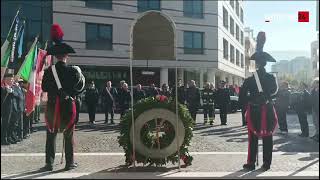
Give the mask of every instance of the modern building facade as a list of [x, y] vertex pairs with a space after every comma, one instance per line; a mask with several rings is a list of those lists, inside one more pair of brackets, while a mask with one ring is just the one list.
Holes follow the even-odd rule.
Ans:
[[313, 77], [313, 75], [311, 59], [306, 57], [300, 56], [302, 57], [297, 57], [289, 61], [287, 60], [282, 60], [272, 65], [271, 69], [273, 70], [271, 71], [277, 73], [277, 76], [280, 78], [287, 76], [290, 76], [297, 80], [307, 82]]
[[319, 42], [318, 40], [311, 43], [311, 60], [312, 64], [313, 76], [315, 77], [319, 77]]
[[255, 52], [256, 46], [256, 40], [253, 35], [253, 29], [251, 29], [248, 27], [246, 27], [244, 31], [245, 33], [245, 76], [246, 78], [251, 76], [252, 74], [252, 72], [254, 72], [256, 68], [255, 67], [255, 61], [251, 60], [250, 59], [250, 58], [253, 54]]
[[199, 0], [178, 0], [174, 1], [160, 0], [124, 0], [120, 1], [114, 0], [97, 1], [91, 0], [80, 0], [66, 1], [52, 0], [52, 23], [59, 23], [64, 31], [64, 40], [69, 44], [74, 47], [77, 53], [71, 56], [71, 63], [80, 66], [83, 70], [88, 81], [94, 80], [98, 84], [104, 84], [107, 80], [111, 80], [116, 84], [121, 80], [129, 81], [130, 77], [129, 64], [133, 58], [133, 80], [134, 84], [148, 85], [153, 82], [158, 86], [164, 83], [174, 86], [175, 78], [175, 68], [178, 68], [178, 78], [182, 79], [185, 83], [192, 79], [196, 81], [198, 86], [202, 87], [204, 82], [212, 82], [216, 84], [222, 79], [231, 84], [241, 85], [245, 76], [244, 49], [243, 1], [239, 0], [223, 1]]

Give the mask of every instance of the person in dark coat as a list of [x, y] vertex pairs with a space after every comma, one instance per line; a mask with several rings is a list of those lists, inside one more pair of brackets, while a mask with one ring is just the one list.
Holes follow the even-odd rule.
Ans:
[[[177, 84], [178, 84], [177, 90], [178, 92], [178, 101], [179, 103], [184, 105], [185, 104], [185, 100], [186, 92], [185, 87], [184, 87], [181, 79], [179, 79]], [[171, 96], [175, 98], [176, 95], [175, 90], [176, 90], [175, 85], [172, 89], [172, 91]]]
[[307, 119], [307, 114], [311, 109], [312, 111], [310, 96], [311, 96], [307, 89], [308, 89], [308, 86], [304, 83], [300, 83], [300, 85], [298, 93], [298, 100], [293, 106], [293, 108], [296, 112], [297, 113], [301, 129], [301, 134], [298, 135], [301, 137], [309, 137], [309, 125]]
[[319, 142], [319, 77], [318, 77], [314, 79], [312, 85], [311, 98], [312, 102], [312, 110], [313, 124], [315, 128], [315, 135], [311, 137], [311, 138], [317, 142]]
[[14, 82], [13, 73], [10, 73], [10, 69], [6, 69], [8, 70], [4, 76], [3, 84], [1, 86], [1, 119], [2, 117], [1, 126], [1, 144], [4, 145], [14, 144], [16, 143], [11, 137], [10, 138], [11, 134], [9, 127], [13, 109], [13, 102], [14, 100], [13, 91], [12, 87]]
[[114, 124], [114, 110], [116, 107], [115, 102], [116, 104], [116, 99], [118, 95], [116, 88], [113, 88], [112, 85], [111, 81], [108, 81], [106, 86], [102, 91], [101, 95], [102, 99], [102, 103], [104, 108], [105, 116], [105, 123], [108, 123], [108, 115], [110, 112], [111, 116], [111, 124]]
[[42, 81], [42, 91], [48, 93], [48, 98], [46, 114], [45, 115], [47, 127], [46, 151], [46, 164], [43, 170], [52, 171], [55, 157], [56, 137], [58, 132], [63, 132], [64, 147], [66, 164], [65, 166], [65, 170], [75, 169], [77, 165], [74, 161], [74, 141], [73, 136], [75, 125], [76, 109], [75, 98], [83, 89], [85, 85], [85, 79], [79, 67], [77, 66], [68, 66], [67, 63], [69, 53], [75, 53], [74, 49], [67, 44], [62, 42], [63, 32], [61, 28], [57, 23], [51, 26], [51, 38], [54, 43], [54, 45], [48, 49], [47, 54], [55, 56], [58, 61], [55, 65], [52, 65], [45, 70]]
[[215, 94], [214, 90], [210, 88], [210, 83], [206, 83], [205, 86], [204, 90], [202, 92], [202, 96], [203, 106], [204, 120], [204, 124], [208, 123], [207, 122], [208, 117], [209, 117], [209, 121], [210, 125], [212, 125], [214, 121], [214, 104]]
[[121, 118], [125, 115], [124, 114], [128, 112], [130, 105], [131, 99], [131, 95], [129, 90], [128, 89], [128, 85], [129, 84], [125, 83], [123, 85], [123, 90], [121, 94], [119, 94], [119, 102]]
[[187, 106], [192, 117], [194, 121], [193, 124], [197, 123], [196, 122], [196, 115], [198, 110], [200, 106], [200, 92], [199, 88], [196, 87], [196, 84], [194, 80], [191, 80], [189, 86], [188, 90], [187, 88], [186, 96]]
[[216, 101], [220, 108], [220, 115], [221, 125], [227, 125], [227, 117], [228, 109], [230, 102], [230, 91], [227, 87], [226, 89], [226, 83], [225, 81], [221, 81], [220, 83], [220, 87], [218, 89], [216, 93]]
[[76, 125], [79, 121], [79, 119], [82, 103], [82, 91], [80, 94], [76, 96], [75, 100], [76, 104], [76, 121], [75, 119], [76, 123], [75, 121]]
[[96, 108], [98, 103], [99, 95], [98, 89], [95, 86], [95, 84], [93, 80], [87, 89], [86, 88], [85, 95], [85, 101], [87, 108], [87, 109], [89, 116], [89, 121], [90, 125], [91, 125], [95, 124], [95, 120]]
[[155, 96], [159, 95], [159, 92], [155, 86], [155, 84], [151, 84], [147, 92], [147, 97], [157, 97]]
[[283, 82], [280, 87], [279, 91], [276, 98], [275, 105], [277, 111], [278, 117], [278, 121], [280, 130], [282, 134], [287, 134], [288, 132], [287, 123], [287, 119], [286, 117], [289, 106], [289, 101], [290, 93], [288, 89], [288, 82]]
[[171, 97], [171, 93], [168, 85], [167, 84], [163, 84], [161, 89], [160, 94], [161, 95], [168, 97], [168, 98]]
[[136, 89], [134, 91], [134, 102], [136, 103], [140, 100], [145, 98], [146, 96], [144, 89], [143, 91], [142, 88], [141, 84], [137, 84]]
[[254, 170], [258, 151], [258, 138], [261, 137], [263, 141], [263, 161], [262, 170], [266, 171], [270, 169], [272, 159], [273, 139], [273, 133], [277, 123], [277, 118], [275, 109], [273, 106], [273, 99], [277, 93], [278, 89], [276, 78], [271, 74], [267, 73], [264, 67], [266, 66], [267, 62], [275, 62], [275, 59], [269, 54], [263, 51], [263, 46], [265, 42], [265, 32], [259, 32], [257, 39], [256, 51], [250, 58], [251, 60], [255, 60], [257, 69], [259, 69], [253, 73], [254, 75], [245, 79], [239, 97], [239, 101], [242, 105], [247, 107], [246, 110], [246, 116], [248, 131], [248, 152], [247, 163], [242, 166], [246, 170]]
[[25, 95], [23, 90], [19, 83], [20, 82], [24, 80], [20, 79], [12, 86], [13, 90], [14, 102], [13, 114], [12, 118], [14, 119], [15, 123], [14, 127], [16, 128], [15, 130], [14, 137], [18, 143], [19, 142], [22, 141], [24, 135], [23, 132], [23, 115], [25, 108]]

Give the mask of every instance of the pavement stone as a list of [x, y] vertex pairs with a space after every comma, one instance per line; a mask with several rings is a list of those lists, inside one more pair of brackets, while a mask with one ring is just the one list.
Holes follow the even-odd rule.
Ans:
[[[143, 167], [140, 163], [135, 170], [124, 166], [123, 148], [118, 146], [117, 137], [119, 134], [119, 115], [116, 115], [115, 125], [107, 124], [103, 124], [104, 120], [104, 114], [96, 114], [97, 122], [95, 128], [89, 127], [87, 114], [81, 114], [79, 123], [76, 128], [75, 137], [76, 144], [75, 149], [75, 153], [81, 153], [75, 156], [76, 161], [79, 162], [79, 168], [66, 172], [62, 171], [64, 164], [60, 164], [62, 145], [62, 134], [58, 134], [57, 141], [57, 149], [56, 164], [53, 173], [47, 173], [39, 172], [39, 170], [44, 164], [45, 141], [46, 135], [44, 121], [34, 125], [38, 131], [32, 134], [31, 137], [18, 144], [6, 146], [1, 146], [1, 178], [62, 178], [66, 177], [73, 178], [125, 178], [142, 177], [152, 179], [161, 177], [172, 178], [181, 178], [200, 177], [204, 178], [215, 177], [230, 178], [234, 177], [241, 178], [261, 178], [269, 176], [276, 178], [276, 174], [282, 174], [281, 178], [296, 178], [300, 177], [307, 178], [314, 177], [318, 179], [320, 176], [314, 176], [315, 172], [319, 172], [319, 144], [308, 138], [297, 137], [300, 132], [300, 127], [296, 114], [288, 114], [288, 121], [289, 135], [280, 135], [278, 129], [274, 136], [274, 153], [272, 166], [268, 174], [262, 173], [251, 173], [249, 176], [241, 172], [242, 164], [246, 162], [247, 142], [247, 131], [246, 127], [241, 126], [241, 112], [228, 115], [228, 126], [220, 126], [219, 113], [213, 126], [207, 125], [203, 125], [203, 114], [197, 114], [197, 124], [193, 129], [194, 136], [192, 139], [189, 151], [193, 153], [194, 159], [193, 165], [182, 169], [181, 172], [177, 172], [177, 165], [170, 164], [166, 167], [157, 168], [153, 167]], [[120, 153], [120, 155], [108, 155], [104, 154], [100, 155], [87, 155], [82, 153]], [[314, 132], [311, 116], [308, 116], [310, 131], [311, 136]], [[262, 153], [262, 143], [260, 140], [259, 147]], [[37, 154], [34, 156], [29, 153], [42, 153], [42, 155]], [[26, 156], [22, 155], [19, 153], [26, 153]], [[260, 163], [262, 160], [262, 155], [260, 155]], [[43, 113], [40, 118], [43, 120]], [[13, 156], [5, 156], [9, 154]]]

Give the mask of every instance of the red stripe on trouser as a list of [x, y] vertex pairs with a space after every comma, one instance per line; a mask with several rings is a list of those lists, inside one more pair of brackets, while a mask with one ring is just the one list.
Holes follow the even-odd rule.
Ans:
[[268, 132], [267, 131], [267, 108], [266, 110], [267, 106], [265, 105], [266, 104], [262, 105], [261, 110], [261, 124], [260, 135], [262, 136], [266, 136]]

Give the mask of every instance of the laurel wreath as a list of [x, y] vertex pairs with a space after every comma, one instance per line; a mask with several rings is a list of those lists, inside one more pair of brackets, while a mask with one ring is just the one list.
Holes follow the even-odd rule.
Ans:
[[[126, 160], [125, 161], [128, 166], [132, 165], [134, 160], [138, 163], [148, 164], [150, 166], [154, 165], [159, 166], [165, 165], [170, 162], [173, 164], [177, 163], [181, 158], [186, 166], [193, 164], [192, 163], [193, 157], [189, 154], [188, 147], [190, 144], [191, 139], [193, 135], [192, 131], [193, 125], [193, 121], [186, 106], [178, 104], [178, 108], [179, 118], [182, 122], [185, 130], [184, 137], [182, 144], [179, 149], [180, 153], [180, 157], [178, 157], [178, 151], [166, 157], [158, 158], [148, 157], [148, 155], [139, 153], [140, 152], [135, 151], [135, 158], [133, 158], [133, 151], [132, 144], [130, 140], [130, 131], [132, 124], [132, 119], [131, 110], [126, 114], [122, 117], [120, 124], [121, 130], [118, 139], [119, 146], [120, 146], [124, 149], [125, 153]], [[157, 148], [161, 149], [167, 147], [172, 141], [176, 135], [175, 128], [167, 121], [159, 119], [154, 119], [156, 120], [151, 120], [144, 124], [144, 126], [139, 130], [140, 134], [134, 135], [141, 138], [143, 145], [149, 148]], [[156, 96], [155, 98], [151, 97], [138, 101], [133, 108], [134, 118], [135, 122], [139, 116], [144, 112], [155, 108], [159, 108], [166, 109], [174, 113], [176, 112], [176, 107], [175, 100], [171, 98], [167, 98], [166, 96]], [[158, 136], [159, 129], [163, 131], [162, 137]], [[156, 136], [153, 132], [157, 131]]]

